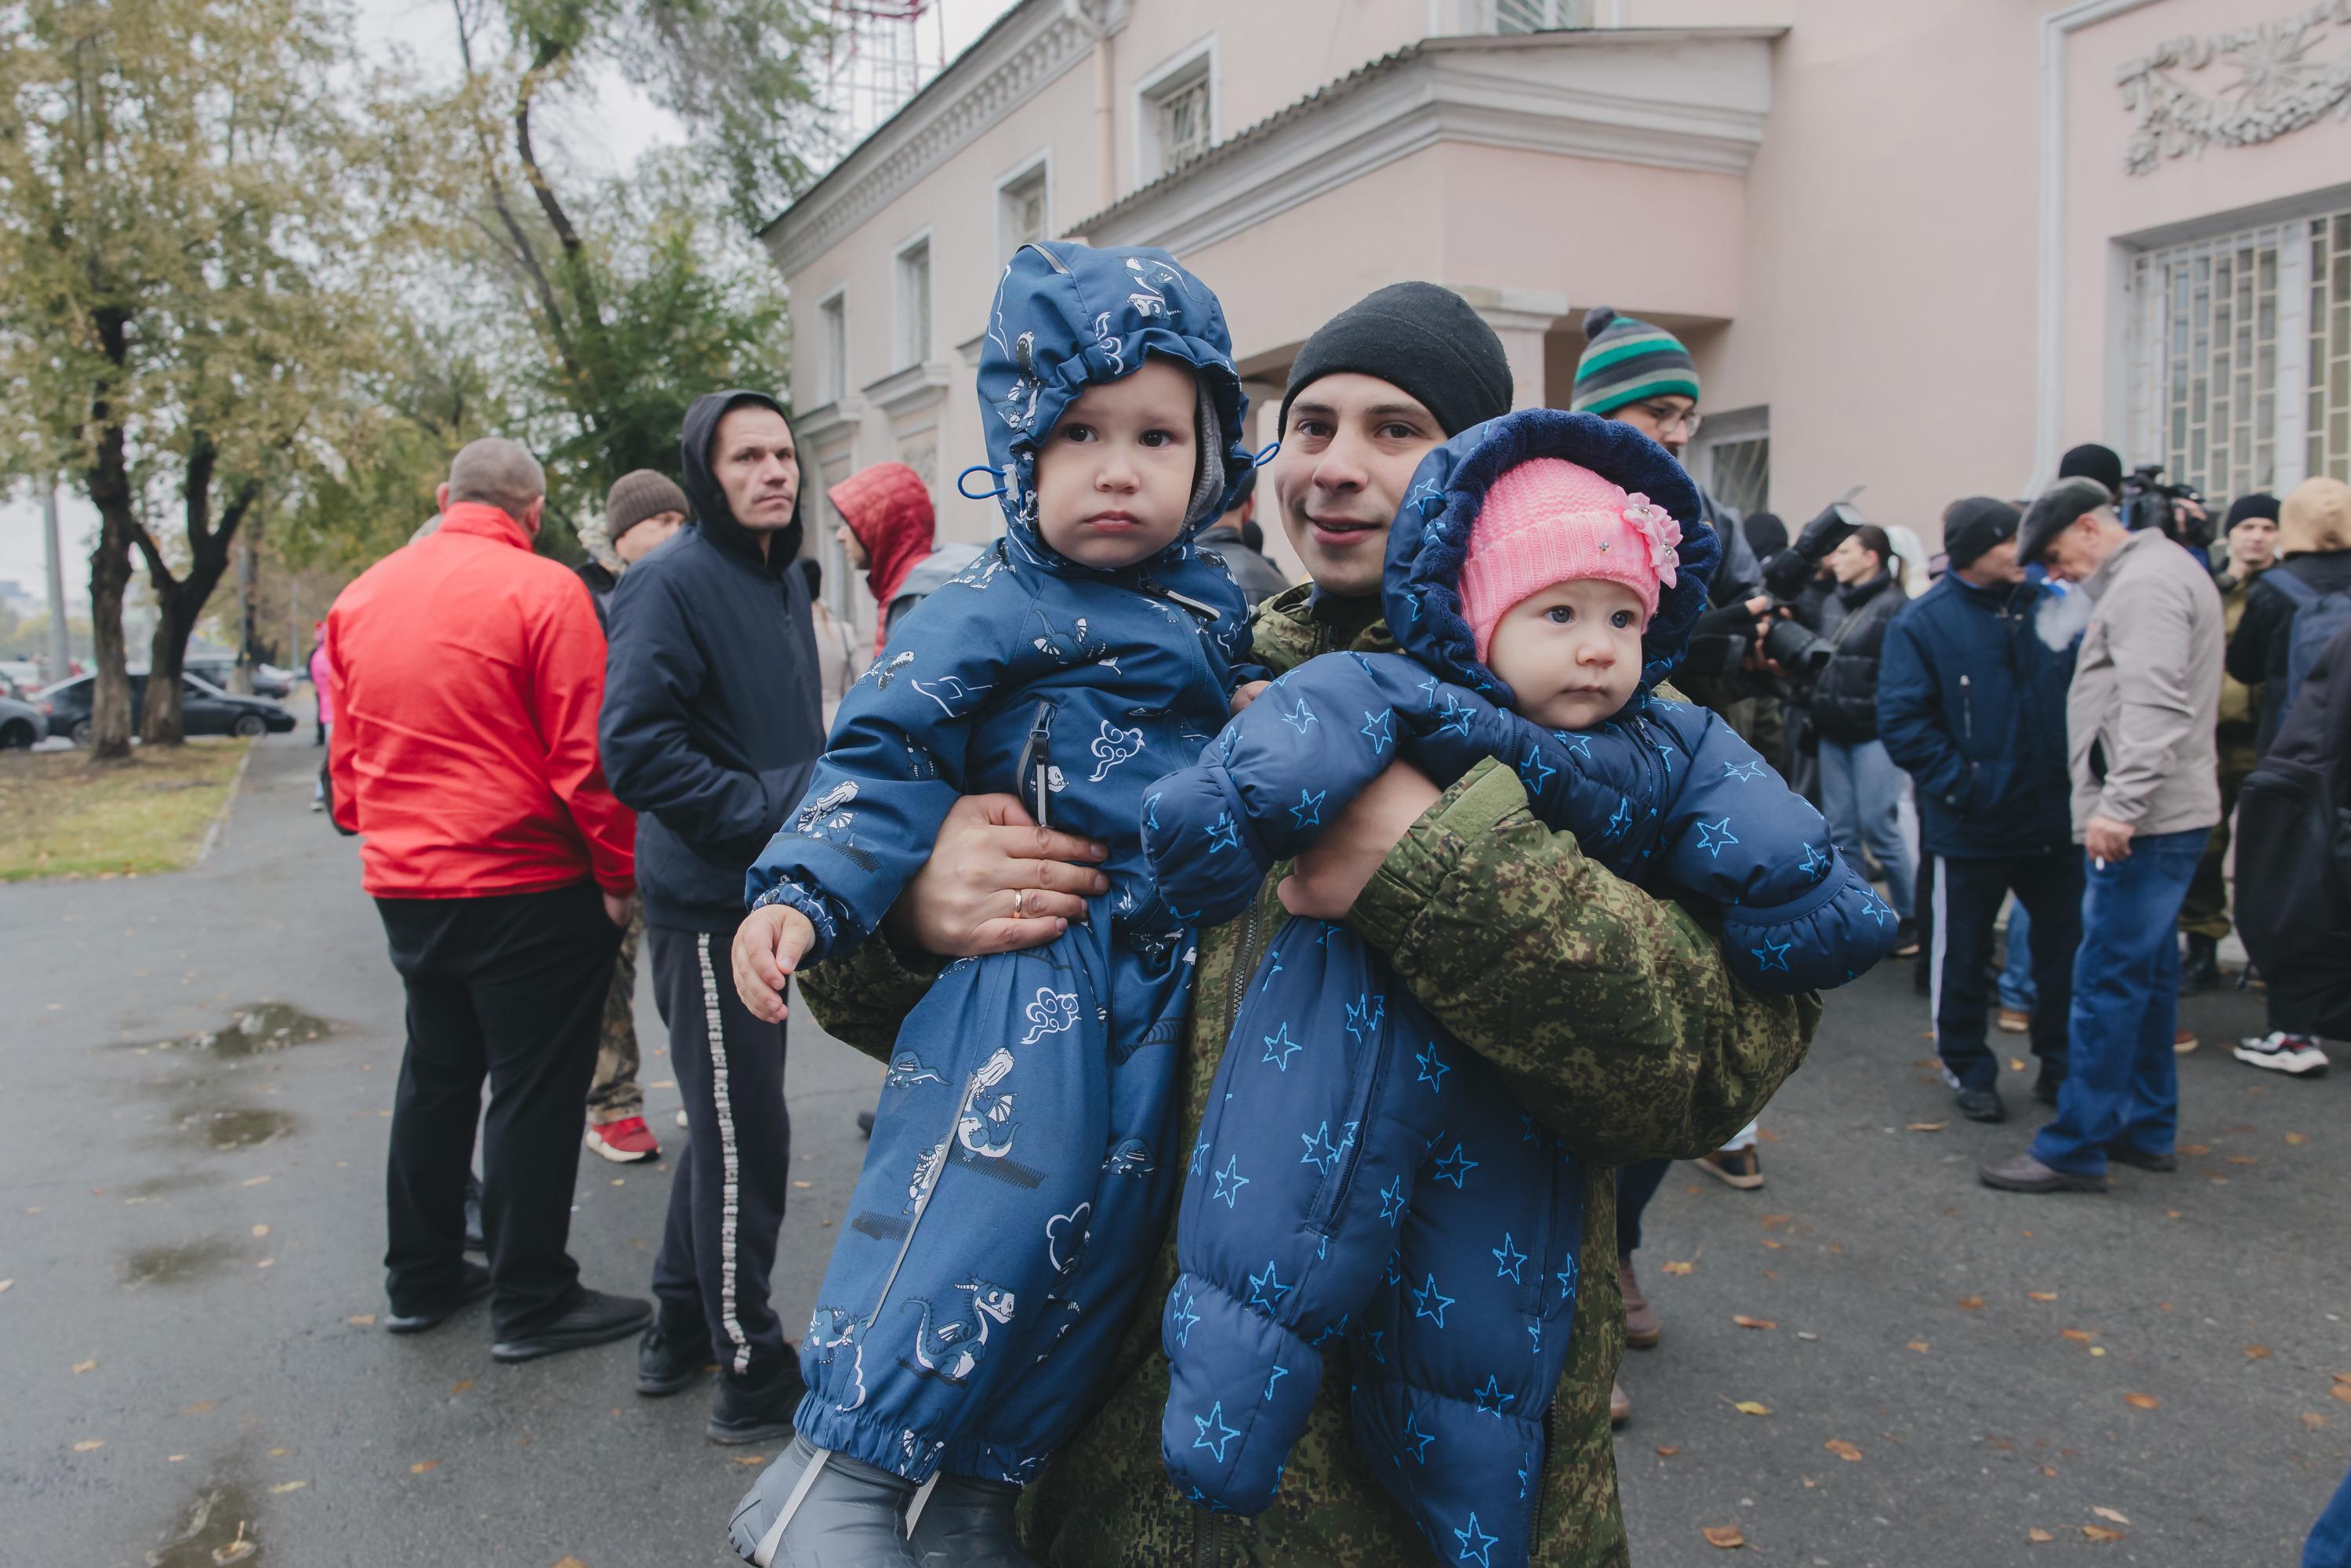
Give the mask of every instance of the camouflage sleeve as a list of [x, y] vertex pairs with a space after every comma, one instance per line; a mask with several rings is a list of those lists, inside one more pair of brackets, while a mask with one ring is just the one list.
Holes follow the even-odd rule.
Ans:
[[1572, 834], [1552, 832], [1529, 811], [1522, 786], [1510, 770], [1487, 761], [1455, 785], [1412, 827], [1358, 898], [1349, 923], [1388, 956], [1413, 993], [1468, 1046], [1499, 1066], [1515, 1092], [1583, 1158], [1611, 1166], [1652, 1157], [1693, 1157], [1718, 1147], [1759, 1110], [1802, 1060], [1822, 1011], [1818, 996], [1765, 997], [1732, 980], [1714, 936], [1687, 909], [1653, 897], [1583, 856]]
[[887, 938], [861, 943], [850, 954], [818, 964], [798, 977], [800, 996], [816, 1022], [829, 1033], [860, 1051], [886, 1063], [892, 1058], [899, 1029], [935, 979], [941, 963], [925, 956], [912, 957], [901, 954]]

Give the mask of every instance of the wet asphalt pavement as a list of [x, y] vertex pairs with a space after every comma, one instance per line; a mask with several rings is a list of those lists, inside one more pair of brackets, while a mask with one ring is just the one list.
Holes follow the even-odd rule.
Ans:
[[[209, 862], [175, 877], [0, 888], [10, 981], [0, 1034], [0, 1332], [10, 1394], [0, 1417], [0, 1564], [340, 1566], [728, 1564], [724, 1515], [757, 1469], [701, 1438], [707, 1389], [657, 1402], [634, 1396], [626, 1343], [511, 1368], [492, 1362], [482, 1308], [415, 1339], [381, 1331], [382, 1145], [401, 1043], [400, 995], [350, 844], [305, 809], [317, 753], [290, 737], [262, 745]], [[1636, 1563], [1737, 1563], [1956, 1568], [2096, 1552], [2105, 1563], [2286, 1563], [2351, 1458], [2351, 1061], [2326, 1081], [2279, 1081], [2231, 1061], [2224, 1038], [2257, 1026], [2258, 998], [2231, 992], [2187, 1004], [2206, 1048], [2182, 1061], [2184, 1170], [2168, 1177], [2125, 1171], [2105, 1197], [2020, 1198], [1979, 1187], [1972, 1162], [2021, 1145], [2032, 1125], [2020, 1072], [2007, 1083], [2019, 1121], [1991, 1129], [1959, 1121], [1927, 1069], [1924, 1009], [1897, 965], [1836, 997], [1810, 1061], [1764, 1116], [1766, 1188], [1737, 1194], [1683, 1165], [1651, 1208], [1641, 1270], [1667, 1329], [1662, 1348], [1627, 1356], [1635, 1415], [1617, 1448]], [[872, 1095], [877, 1070], [795, 1016], [789, 1077], [798, 1189], [774, 1284], [787, 1322], [803, 1321], [862, 1149], [852, 1117]], [[643, 1292], [667, 1194], [666, 1166], [618, 1167], [583, 1154], [571, 1244], [591, 1285]], [[648, 987], [639, 1001], [651, 1124], [666, 1144], [682, 1138]], [[1709, 1546], [1701, 1531], [1737, 1527], [1745, 1558]]]

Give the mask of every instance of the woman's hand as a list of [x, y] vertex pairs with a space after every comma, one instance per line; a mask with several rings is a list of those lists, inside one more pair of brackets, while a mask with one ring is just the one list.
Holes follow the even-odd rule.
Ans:
[[1092, 864], [1107, 858], [1107, 846], [1073, 835], [1040, 828], [1018, 800], [1008, 793], [964, 797], [948, 810], [927, 863], [914, 876], [885, 918], [885, 932], [901, 948], [956, 958], [1029, 948], [1050, 941], [1085, 916], [1085, 897], [1108, 891], [1108, 880]]
[[1285, 909], [1294, 915], [1334, 921], [1343, 919], [1393, 849], [1442, 794], [1430, 779], [1408, 762], [1394, 762], [1329, 822], [1316, 842], [1294, 860], [1291, 874], [1277, 889]]

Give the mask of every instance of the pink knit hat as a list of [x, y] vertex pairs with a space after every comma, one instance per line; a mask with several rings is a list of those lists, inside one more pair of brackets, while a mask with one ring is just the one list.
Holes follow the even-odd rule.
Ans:
[[1594, 579], [1621, 584], [1640, 597], [1646, 622], [1656, 614], [1661, 589], [1676, 584], [1681, 528], [1665, 509], [1582, 466], [1552, 456], [1519, 463], [1497, 477], [1486, 495], [1458, 576], [1462, 612], [1474, 635], [1478, 659], [1486, 660], [1496, 625], [1512, 606], [1556, 583]]

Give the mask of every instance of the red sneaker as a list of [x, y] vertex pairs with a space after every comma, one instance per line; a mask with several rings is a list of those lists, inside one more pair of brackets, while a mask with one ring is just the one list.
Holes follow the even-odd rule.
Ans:
[[590, 1124], [585, 1137], [586, 1146], [610, 1161], [625, 1164], [649, 1161], [657, 1157], [660, 1152], [659, 1145], [642, 1117], [632, 1116], [602, 1124]]

